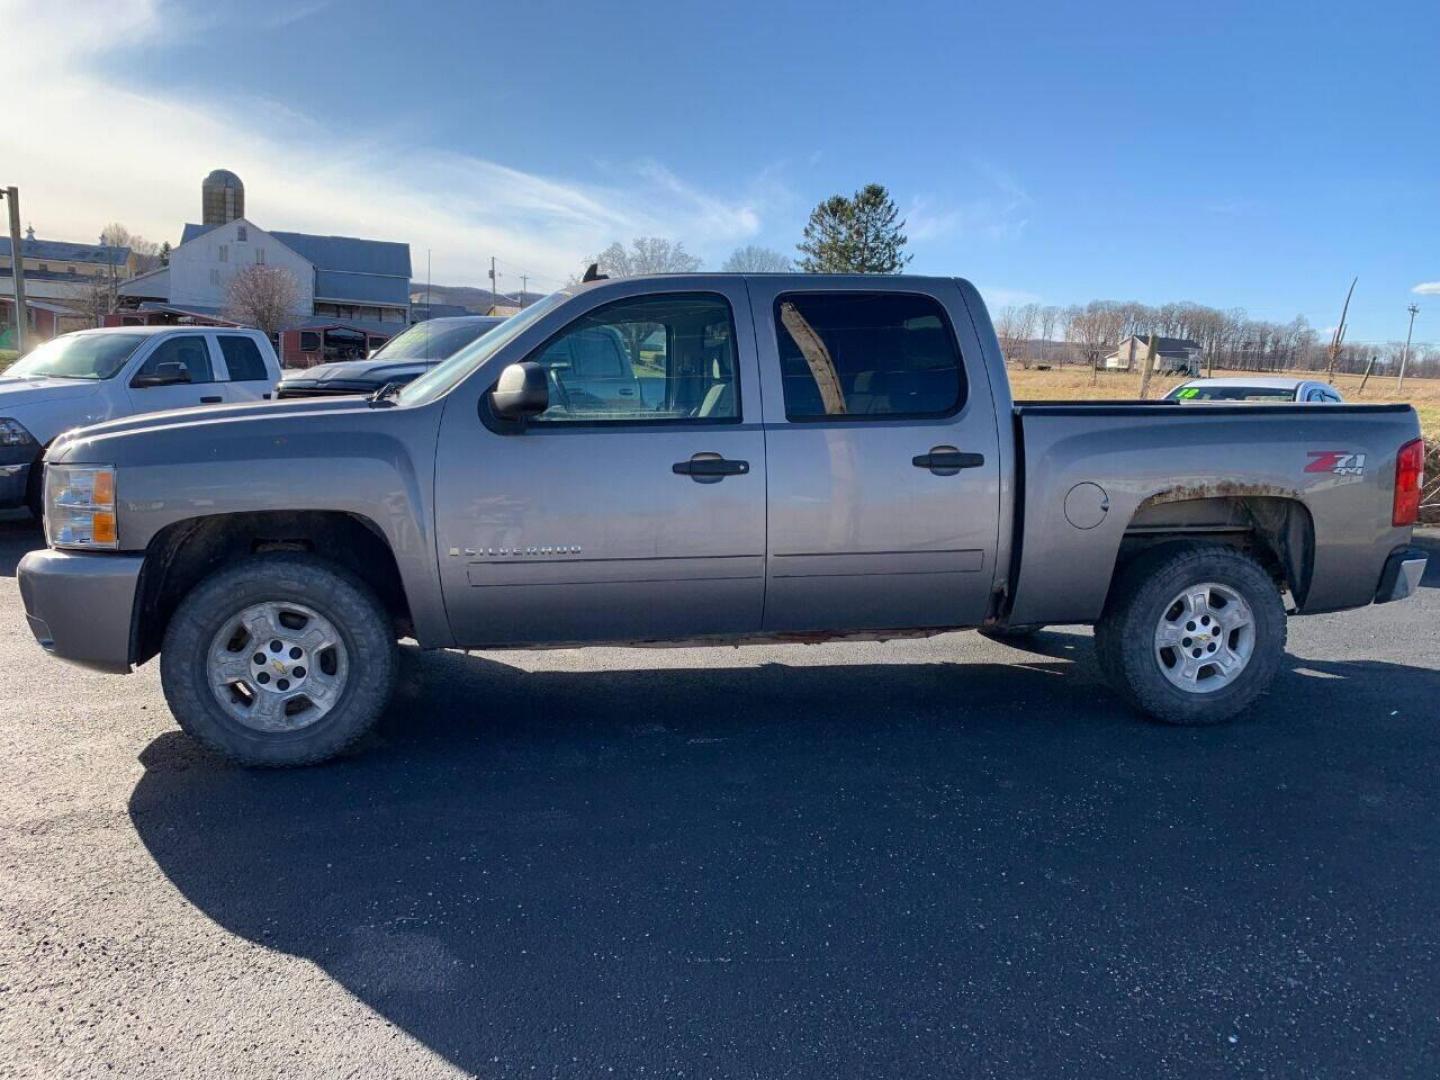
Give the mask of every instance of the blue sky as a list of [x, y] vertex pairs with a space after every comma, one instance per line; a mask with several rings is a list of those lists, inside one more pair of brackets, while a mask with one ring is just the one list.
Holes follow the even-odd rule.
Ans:
[[[276, 228], [348, 232], [410, 241], [419, 273], [430, 248], [437, 282], [482, 284], [491, 253], [502, 258], [502, 287], [556, 284], [607, 242], [654, 231], [682, 240], [711, 267], [744, 242], [791, 250], [815, 201], [873, 180], [887, 184], [908, 217], [914, 271], [969, 276], [995, 304], [1023, 298], [1062, 304], [1090, 299], [1193, 300], [1283, 321], [1302, 313], [1322, 332], [1333, 325], [1351, 275], [1359, 274], [1350, 338], [1379, 341], [1403, 337], [1407, 303], [1421, 303], [1417, 338], [1440, 341], [1440, 4], [1294, 4], [622, 3], [248, 3], [217, 14], [210, 5], [131, 0], [94, 7], [0, 0], [0, 25], [17, 26], [69, 97], [33, 90], [33, 124], [0, 130], [0, 159], [18, 160], [40, 234], [95, 230], [109, 219], [161, 240], [198, 212], [198, 180], [213, 166], [233, 168], [246, 180], [250, 218]], [[114, 165], [102, 175], [77, 163], [76, 139]]]

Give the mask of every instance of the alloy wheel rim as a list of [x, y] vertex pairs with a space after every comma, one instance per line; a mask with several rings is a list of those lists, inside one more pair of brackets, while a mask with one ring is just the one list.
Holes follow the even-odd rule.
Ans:
[[1162, 612], [1154, 633], [1154, 655], [1161, 672], [1172, 685], [1189, 694], [1214, 693], [1232, 684], [1248, 666], [1254, 651], [1256, 631], [1254, 613], [1242, 596], [1231, 587], [1213, 581], [1189, 586], [1175, 596]]
[[294, 732], [315, 724], [336, 707], [344, 691], [349, 673], [347, 650], [338, 629], [327, 617], [304, 605], [275, 601], [249, 605], [227, 620], [213, 638], [207, 656], [207, 679], [216, 700], [230, 717], [249, 729], [269, 734]]

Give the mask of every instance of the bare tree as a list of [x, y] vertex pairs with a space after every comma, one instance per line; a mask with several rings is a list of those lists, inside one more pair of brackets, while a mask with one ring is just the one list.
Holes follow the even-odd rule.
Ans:
[[1037, 324], [1041, 344], [1041, 360], [1048, 359], [1058, 324], [1062, 316], [1062, 309], [1054, 305], [1047, 305], [1039, 308]]
[[294, 275], [284, 268], [254, 264], [240, 271], [231, 279], [227, 292], [226, 316], [235, 322], [252, 326], [273, 337], [298, 313], [300, 290]]
[[660, 237], [640, 237], [634, 239], [629, 250], [618, 242], [613, 243], [598, 255], [585, 260], [587, 264], [596, 263], [602, 272], [614, 278], [651, 274], [690, 273], [700, 269], [701, 260], [685, 251], [683, 243]]
[[1006, 359], [1013, 359], [1016, 347], [1016, 328], [1018, 321], [1018, 305], [1006, 305], [995, 312], [993, 323], [995, 332], [1000, 345], [1002, 353]]
[[161, 266], [162, 244], [145, 239], [142, 235], [132, 233], [120, 222], [111, 222], [102, 230], [101, 239], [106, 246], [129, 249], [136, 257], [136, 273], [144, 273]]
[[735, 250], [725, 261], [721, 268], [724, 273], [749, 273], [786, 272], [792, 270], [793, 264], [787, 256], [771, 249], [755, 245], [747, 245]]
[[113, 302], [110, 280], [107, 276], [98, 275], [85, 278], [77, 287], [71, 299], [66, 302], [77, 308], [96, 327], [102, 326], [104, 317], [112, 310]]
[[1078, 344], [1092, 370], [1097, 371], [1102, 357], [1117, 346], [1130, 322], [1130, 316], [1125, 305], [1112, 301], [1092, 301], [1084, 307], [1072, 307], [1069, 312], [1068, 330], [1070, 339]]

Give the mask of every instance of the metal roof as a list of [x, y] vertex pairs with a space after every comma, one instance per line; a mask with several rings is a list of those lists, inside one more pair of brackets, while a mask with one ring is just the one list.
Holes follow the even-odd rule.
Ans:
[[[117, 246], [82, 244], [60, 241], [29, 239], [22, 239], [21, 244], [22, 257], [29, 259], [51, 259], [61, 262], [81, 262], [93, 264], [121, 266], [129, 258], [130, 248]], [[11, 253], [11, 242], [8, 237], [0, 237], [0, 256], [9, 257]]]
[[409, 244], [336, 236], [324, 236], [301, 233], [270, 231], [271, 235], [312, 263], [319, 270], [343, 271], [354, 273], [401, 277], [405, 280], [403, 303], [407, 303], [411, 266]]
[[317, 302], [332, 301], [344, 303], [383, 304], [404, 307], [409, 304], [409, 278], [316, 269], [314, 296]]

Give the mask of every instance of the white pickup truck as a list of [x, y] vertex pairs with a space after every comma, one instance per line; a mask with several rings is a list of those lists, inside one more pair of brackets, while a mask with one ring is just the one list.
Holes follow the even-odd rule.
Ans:
[[255, 402], [271, 398], [281, 370], [270, 340], [259, 330], [165, 326], [105, 328], [65, 334], [41, 345], [0, 374], [0, 510], [26, 505], [40, 517], [42, 497], [40, 462], [47, 446], [66, 430], [132, 415], [212, 404]]

